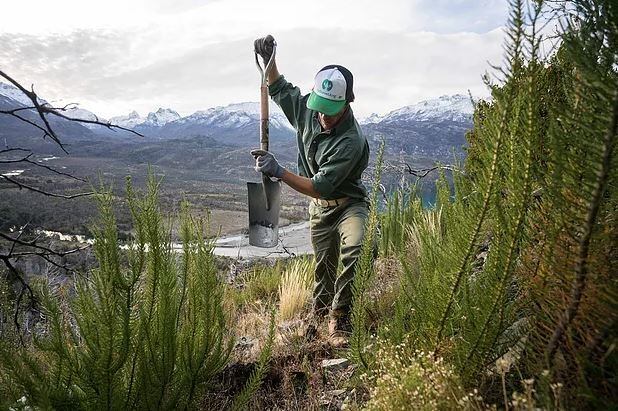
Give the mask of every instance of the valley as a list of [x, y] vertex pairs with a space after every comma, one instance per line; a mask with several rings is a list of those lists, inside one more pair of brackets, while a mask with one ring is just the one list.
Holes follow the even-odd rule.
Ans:
[[[206, 109], [182, 118], [175, 110], [161, 108], [143, 117], [135, 112], [110, 119], [111, 123], [136, 131], [139, 135], [123, 130], [113, 131], [101, 126], [52, 118], [51, 125], [58, 131], [68, 155], [49, 139], [42, 139], [38, 130], [9, 116], [0, 116], [0, 136], [6, 147], [25, 147], [29, 152], [13, 153], [6, 158], [16, 159], [21, 154], [30, 154], [31, 163], [0, 163], [0, 174], [21, 184], [57, 194], [74, 195], [110, 187], [118, 199], [117, 219], [121, 234], [127, 235], [130, 231], [130, 215], [124, 200], [126, 179], [129, 175], [135, 188], [142, 188], [150, 169], [161, 181], [161, 206], [164, 212], [171, 215], [178, 210], [182, 201], [187, 201], [196, 215], [208, 216], [213, 237], [240, 234], [248, 228], [246, 181], [259, 181], [249, 151], [258, 144], [259, 104], [250, 102]], [[363, 179], [367, 187], [371, 187], [375, 156], [382, 141], [386, 144], [382, 184], [386, 194], [403, 183], [412, 184], [417, 179], [406, 173], [406, 165], [417, 169], [428, 168], [439, 162], [449, 164], [464, 156], [465, 133], [471, 126], [472, 103], [466, 95], [439, 97], [381, 115], [375, 114], [358, 120], [370, 144], [372, 158]], [[97, 214], [96, 201], [89, 195], [68, 200], [41, 195], [19, 187], [5, 177], [0, 181], [0, 230], [4, 231], [27, 224], [33, 229], [42, 229], [72, 234], [87, 235]], [[296, 170], [296, 137], [283, 113], [271, 104], [270, 130], [271, 148], [283, 166], [292, 170]], [[283, 224], [306, 221], [308, 199], [284, 186], [281, 215]], [[9, 85], [0, 83], [0, 108], [24, 107], [29, 102]], [[420, 190], [427, 203], [431, 203], [437, 171], [421, 180]], [[74, 118], [105, 120], [84, 108], [67, 109], [66, 114]], [[37, 120], [31, 110], [24, 110], [26, 118]]]

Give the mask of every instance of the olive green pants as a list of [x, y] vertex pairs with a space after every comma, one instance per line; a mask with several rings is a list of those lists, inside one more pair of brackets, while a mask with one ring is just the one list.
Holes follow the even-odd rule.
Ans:
[[[338, 206], [324, 207], [317, 205], [312, 201], [309, 208], [310, 218], [311, 238], [316, 260], [315, 275], [315, 283], [313, 297], [313, 308], [315, 312], [322, 314], [331, 309], [349, 311], [352, 300], [352, 284], [354, 277], [355, 266], [361, 252], [361, 247], [365, 232], [365, 225], [368, 218], [368, 204], [361, 200], [350, 200], [346, 203]], [[337, 275], [340, 258], [343, 267], [340, 275]]]

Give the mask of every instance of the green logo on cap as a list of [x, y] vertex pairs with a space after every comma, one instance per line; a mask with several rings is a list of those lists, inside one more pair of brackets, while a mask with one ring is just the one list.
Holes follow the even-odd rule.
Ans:
[[322, 82], [322, 86], [321, 84], [322, 89], [327, 90], [325, 91], [329, 91], [333, 88], [333, 84], [332, 81], [326, 79]]

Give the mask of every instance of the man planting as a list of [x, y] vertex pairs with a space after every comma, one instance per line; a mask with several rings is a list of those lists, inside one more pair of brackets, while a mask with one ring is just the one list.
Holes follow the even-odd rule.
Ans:
[[[298, 175], [285, 169], [279, 164], [272, 153], [262, 150], [254, 150], [250, 153], [256, 158], [256, 170], [269, 176], [278, 178], [295, 190], [312, 198], [309, 208], [312, 246], [316, 257], [315, 284], [313, 295], [313, 314], [319, 318], [329, 315], [329, 341], [335, 348], [346, 345], [350, 331], [350, 314], [352, 299], [352, 285], [356, 263], [359, 258], [368, 214], [367, 192], [361, 180], [361, 175], [368, 165], [369, 147], [353, 114], [350, 104], [354, 99], [352, 73], [341, 65], [329, 65], [322, 68], [316, 75], [313, 89], [310, 94], [302, 95], [299, 88], [292, 85], [279, 72], [275, 61], [267, 74], [270, 96], [279, 106], [297, 132], [298, 152]], [[270, 59], [275, 42], [271, 35], [256, 40], [254, 44], [255, 50], [267, 63]], [[340, 259], [343, 266], [341, 274], [336, 276]]]

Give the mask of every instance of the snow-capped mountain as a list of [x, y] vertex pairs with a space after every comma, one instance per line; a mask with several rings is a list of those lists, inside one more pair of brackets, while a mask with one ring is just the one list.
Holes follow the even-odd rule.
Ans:
[[[33, 102], [20, 90], [11, 84], [0, 82], [0, 98], [4, 97], [3, 102], [9, 106], [12, 102], [16, 102], [24, 106], [31, 107]], [[90, 120], [96, 120], [105, 122], [106, 120], [100, 117], [88, 110], [74, 106], [70, 106], [62, 113], [71, 118]], [[102, 126], [84, 123], [80, 123], [85, 127], [89, 129], [96, 129]], [[46, 100], [40, 98], [38, 99], [40, 104], [47, 104]]]
[[[374, 146], [384, 139], [387, 143], [387, 151], [391, 153], [403, 153], [415, 156], [451, 159], [454, 151], [463, 153], [462, 148], [466, 143], [465, 134], [472, 126], [473, 104], [468, 96], [459, 94], [430, 99], [383, 114], [374, 114], [359, 121], [366, 136]], [[171, 139], [188, 139], [187, 141], [207, 141], [224, 146], [253, 147], [259, 143], [260, 104], [256, 102], [246, 102], [214, 107], [183, 117], [170, 108], [160, 108], [144, 117], [135, 111], [123, 116], [111, 117], [111, 123], [133, 130], [162, 143]], [[294, 130], [278, 106], [270, 103], [270, 135], [274, 147], [281, 151], [286, 147], [290, 152], [295, 150]], [[116, 139], [133, 141], [135, 135], [120, 131], [113, 132], [103, 127], [69, 122], [71, 127], [64, 128], [71, 133], [64, 136], [70, 139]], [[30, 102], [20, 91], [11, 85], [0, 83], [0, 106], [13, 107]], [[0, 137], [6, 135], [23, 136], [25, 125], [16, 123], [8, 128], [9, 121], [0, 116]], [[66, 112], [67, 116], [92, 120], [97, 118], [95, 114], [82, 108], [74, 108]]]
[[392, 153], [401, 153], [411, 155], [438, 158], [447, 161], [452, 160], [453, 152], [463, 155], [463, 148], [466, 144], [465, 135], [466, 131], [472, 128], [473, 105], [469, 97], [460, 94], [451, 96], [444, 96], [424, 101], [392, 111], [384, 115], [374, 114], [360, 121], [368, 138], [378, 141], [386, 139], [386, 149]]
[[[194, 136], [206, 136], [211, 137], [220, 143], [238, 145], [254, 144], [258, 142], [260, 114], [260, 104], [255, 102], [234, 103], [226, 106], [219, 106], [196, 112], [190, 115], [168, 123], [155, 132], [156, 137], [164, 139]], [[293, 140], [293, 130], [282, 111], [272, 103], [270, 107], [269, 124], [270, 136], [275, 139]]]
[[144, 124], [151, 126], [162, 126], [172, 121], [180, 119], [181, 117], [175, 110], [169, 109], [160, 108], [155, 112], [149, 113], [145, 120]]
[[146, 119], [140, 116], [138, 112], [134, 110], [127, 115], [116, 116], [110, 118], [110, 123], [116, 125], [126, 128], [132, 129], [137, 126], [144, 123]]
[[[256, 102], [244, 102], [242, 103], [236, 103], [225, 106], [218, 106], [206, 110], [198, 111], [177, 121], [178, 124], [195, 123], [214, 126], [218, 128], [228, 127], [237, 128], [260, 120], [260, 105]], [[280, 128], [292, 128], [285, 116], [278, 106], [271, 104], [269, 107], [269, 123], [271, 127]]]
[[[0, 95], [16, 101], [22, 105], [27, 106], [32, 106], [32, 101], [20, 90], [16, 87], [11, 84], [0, 82]], [[46, 101], [39, 98], [39, 103], [41, 104], [46, 103]]]
[[[98, 116], [92, 112], [88, 110], [77, 107], [70, 107], [63, 113], [69, 117], [77, 119], [97, 121], [105, 123], [107, 120]], [[94, 124], [84, 123], [80, 123], [85, 127], [91, 130], [99, 130], [102, 126]]]
[[179, 119], [182, 117], [175, 111], [168, 108], [160, 108], [155, 112], [151, 112], [145, 117], [140, 116], [137, 111], [133, 111], [126, 115], [113, 117], [109, 120], [112, 124], [137, 131], [146, 135], [151, 135], [156, 134], [159, 129], [168, 123]]
[[424, 121], [447, 120], [461, 122], [466, 122], [471, 120], [474, 108], [469, 96], [459, 94], [451, 96], [444, 95], [434, 99], [424, 100], [413, 105], [407, 106], [401, 108], [390, 112], [383, 116], [374, 113], [362, 122], [368, 124], [377, 123], [390, 123], [402, 121]]

